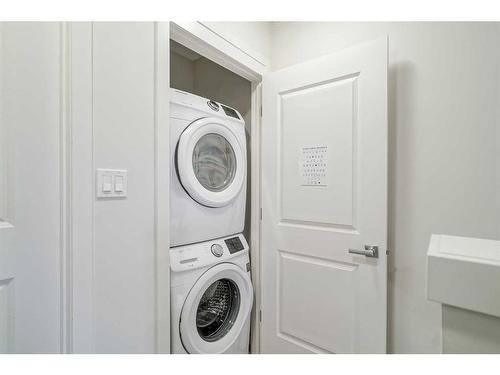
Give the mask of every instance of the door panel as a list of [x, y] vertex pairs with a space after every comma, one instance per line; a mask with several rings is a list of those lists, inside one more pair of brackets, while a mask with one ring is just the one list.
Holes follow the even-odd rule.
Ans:
[[[278, 95], [280, 100], [279, 124], [281, 133], [282, 151], [280, 160], [283, 164], [281, 170], [281, 220], [295, 222], [318, 223], [334, 227], [353, 227], [353, 207], [354, 187], [352, 163], [355, 157], [353, 144], [356, 138], [356, 119], [357, 111], [355, 98], [356, 94], [356, 77], [345, 77], [339, 80], [318, 83], [312, 87], [304, 87]], [[315, 192], [314, 196], [310, 194], [310, 187], [304, 179], [304, 173], [310, 172], [319, 164], [320, 172], [325, 172], [325, 179]], [[316, 146], [323, 146], [324, 158], [315, 157], [314, 151], [304, 154], [304, 149], [312, 149]]]
[[[353, 293], [345, 294], [345, 285], [349, 285], [355, 288], [357, 266], [352, 264], [336, 262], [331, 260], [279, 251], [278, 276], [278, 287], [280, 298], [278, 302], [278, 317], [279, 331], [284, 339], [290, 341], [303, 341], [299, 345], [316, 344], [319, 351], [325, 350], [329, 352], [352, 352], [354, 348], [352, 340], [354, 327], [354, 317], [351, 313], [355, 308], [356, 301]], [[331, 323], [336, 321], [343, 321], [342, 327]], [[328, 285], [328, 290], [322, 289], [323, 285]], [[294, 277], [300, 273], [300, 278]]]
[[8, 353], [13, 352], [13, 342], [14, 324], [13, 317], [14, 319], [13, 290], [13, 278], [0, 280], [0, 353]]
[[61, 272], [65, 243], [63, 233], [66, 223], [61, 215], [66, 209], [62, 206], [63, 156], [67, 147], [66, 124], [61, 122], [61, 77], [63, 28], [60, 23], [51, 22], [39, 23], [13, 23], [1, 23], [0, 81], [2, 93], [0, 100], [2, 112], [0, 124], [0, 163], [4, 164], [0, 170], [0, 187], [3, 191], [0, 204], [0, 352], [19, 353], [58, 353], [65, 350], [64, 325], [64, 313]]
[[[387, 208], [387, 41], [383, 39], [350, 48], [338, 53], [271, 73], [265, 77], [263, 86], [262, 169], [262, 286], [261, 350], [265, 353], [356, 353], [360, 352], [377, 353], [386, 351], [386, 268]], [[349, 253], [349, 249], [364, 249], [364, 245], [377, 245], [379, 250], [379, 258]]]

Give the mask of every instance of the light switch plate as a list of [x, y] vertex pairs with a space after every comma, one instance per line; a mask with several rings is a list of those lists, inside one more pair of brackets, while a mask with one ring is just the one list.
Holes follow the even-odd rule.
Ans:
[[127, 196], [127, 170], [109, 169], [96, 169], [96, 198], [123, 198]]

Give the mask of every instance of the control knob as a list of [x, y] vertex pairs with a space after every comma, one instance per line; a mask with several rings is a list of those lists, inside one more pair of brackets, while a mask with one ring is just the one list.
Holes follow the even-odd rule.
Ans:
[[213, 255], [217, 257], [221, 257], [223, 254], [223, 247], [221, 245], [217, 244], [213, 244], [211, 247], [211, 251]]

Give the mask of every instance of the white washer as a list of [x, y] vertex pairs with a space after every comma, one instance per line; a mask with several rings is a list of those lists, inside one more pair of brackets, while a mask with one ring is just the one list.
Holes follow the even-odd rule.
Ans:
[[204, 241], [242, 232], [244, 227], [246, 190], [247, 165], [245, 124], [240, 114], [234, 109], [214, 101], [171, 88], [170, 117], [171, 177], [170, 206], [170, 227], [171, 247]]
[[250, 313], [253, 305], [253, 291], [250, 275], [249, 247], [242, 234], [206, 242], [170, 249], [171, 273], [171, 339], [172, 353], [208, 354], [223, 353], [234, 353], [245, 354], [249, 352]]

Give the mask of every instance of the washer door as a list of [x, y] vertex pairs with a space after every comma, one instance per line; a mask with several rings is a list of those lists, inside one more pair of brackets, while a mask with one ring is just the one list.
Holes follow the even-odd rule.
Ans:
[[181, 313], [180, 326], [180, 335], [183, 344], [188, 353], [223, 353], [232, 346], [237, 339], [250, 313], [253, 302], [253, 290], [249, 276], [236, 265], [229, 263], [222, 263], [211, 268], [201, 276], [188, 294]]
[[228, 124], [222, 120], [214, 118], [204, 118], [194, 122], [181, 134], [177, 150], [177, 164], [178, 172], [181, 183], [190, 196], [200, 204], [211, 207], [221, 207], [226, 205], [236, 198], [244, 185], [246, 164], [246, 155], [242, 146]]

